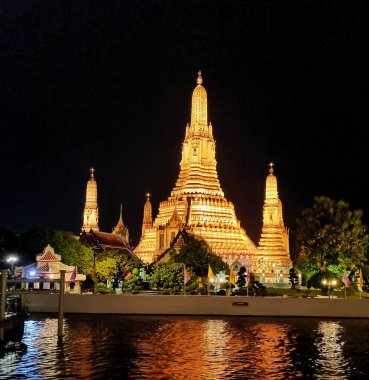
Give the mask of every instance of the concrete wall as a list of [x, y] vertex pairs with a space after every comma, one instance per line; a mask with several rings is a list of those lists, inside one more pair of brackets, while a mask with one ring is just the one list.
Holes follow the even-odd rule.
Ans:
[[[322, 298], [317, 299], [309, 298], [257, 297], [198, 296], [184, 296], [144, 295], [81, 295], [65, 294], [64, 299], [64, 312], [70, 313], [148, 314], [189, 315], [233, 315], [256, 316], [288, 316], [311, 317], [344, 317], [369, 318], [369, 300], [332, 299]], [[35, 294], [22, 294], [22, 304], [30, 312], [57, 312], [58, 304], [58, 294]], [[247, 304], [234, 305], [235, 302]]]

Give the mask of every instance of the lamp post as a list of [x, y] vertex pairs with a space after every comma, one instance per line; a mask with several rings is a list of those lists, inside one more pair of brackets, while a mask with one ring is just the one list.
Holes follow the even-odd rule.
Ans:
[[324, 279], [323, 278], [322, 283], [324, 286], [328, 286], [328, 298], [330, 298], [330, 291], [331, 287], [335, 287], [337, 283], [338, 282], [334, 279], [332, 280], [328, 280]]
[[14, 274], [13, 269], [14, 264], [18, 259], [17, 257], [13, 256], [9, 256], [6, 260], [7, 262], [11, 264], [11, 272], [12, 276]]

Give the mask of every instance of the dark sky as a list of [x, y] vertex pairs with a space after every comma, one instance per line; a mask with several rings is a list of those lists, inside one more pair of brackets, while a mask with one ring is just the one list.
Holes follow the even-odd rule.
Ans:
[[123, 217], [135, 240], [139, 237], [146, 191], [151, 192], [155, 216], [159, 203], [169, 196], [178, 175], [181, 149], [186, 123], [190, 121], [190, 103], [198, 68], [203, 71], [204, 85], [208, 92], [209, 118], [213, 124], [217, 147], [218, 172], [225, 196], [235, 204], [237, 216], [255, 243], [259, 238], [265, 178], [269, 161], [275, 162], [286, 223], [291, 226], [304, 207], [311, 205], [314, 195], [323, 195], [346, 200], [355, 208], [363, 208], [369, 223], [368, 139], [364, 136], [369, 124], [368, 106], [369, 44], [369, 3], [365, 1], [346, 2], [342, 1], [153, 1], [2, 1], [0, 5], [0, 119], [1, 133], [0, 160], [0, 224], [18, 233], [40, 224], [80, 233], [89, 166], [95, 167], [99, 193], [100, 225], [107, 232], [116, 224], [119, 214], [119, 204], [123, 202]]

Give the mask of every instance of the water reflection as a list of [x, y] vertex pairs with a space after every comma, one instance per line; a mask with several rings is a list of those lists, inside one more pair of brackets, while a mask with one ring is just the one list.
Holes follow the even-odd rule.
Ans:
[[369, 320], [332, 321], [315, 319], [217, 318], [173, 317], [137, 317], [81, 315], [66, 317], [63, 344], [57, 344], [57, 320], [49, 317], [34, 317], [26, 322], [23, 342], [27, 344], [28, 350], [25, 355], [9, 354], [0, 359], [0, 379], [35, 379], [119, 379], [123, 378], [144, 379], [250, 379], [340, 378], [366, 378], [369, 374], [367, 356], [369, 352]]
[[320, 321], [318, 328], [318, 335], [315, 343], [318, 353], [316, 362], [317, 374], [322, 377], [331, 378], [330, 373], [335, 373], [335, 378], [346, 379], [347, 380], [350, 368], [348, 361], [344, 358], [343, 348], [344, 342], [342, 339], [342, 335], [343, 327], [340, 322], [328, 321]]

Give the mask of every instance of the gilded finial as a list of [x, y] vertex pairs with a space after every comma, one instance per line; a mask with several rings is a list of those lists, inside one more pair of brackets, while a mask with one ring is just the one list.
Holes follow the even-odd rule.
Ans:
[[150, 199], [150, 195], [151, 197], [150, 193], [146, 193], [147, 201], [151, 200]]
[[122, 219], [122, 202], [120, 205], [120, 219]]
[[90, 171], [90, 177], [93, 178], [94, 178], [94, 171], [95, 171], [93, 167], [91, 167], [89, 171]]
[[269, 173], [272, 174], [274, 173], [274, 169], [273, 168], [274, 164], [275, 163], [271, 162], [269, 164]]
[[200, 71], [199, 69], [198, 74], [197, 81], [198, 85], [201, 85], [203, 82], [201, 69]]

